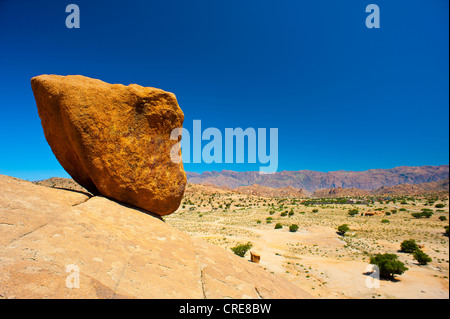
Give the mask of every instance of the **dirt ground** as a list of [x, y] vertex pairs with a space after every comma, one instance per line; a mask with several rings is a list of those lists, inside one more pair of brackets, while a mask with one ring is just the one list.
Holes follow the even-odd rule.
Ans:
[[[216, 245], [229, 249], [237, 244], [250, 242], [253, 246], [250, 251], [258, 253], [261, 257], [259, 265], [267, 271], [281, 275], [319, 298], [449, 298], [449, 239], [444, 234], [444, 226], [448, 225], [449, 214], [448, 205], [448, 195], [437, 198], [414, 196], [398, 199], [394, 202], [386, 200], [371, 202], [367, 205], [341, 204], [318, 204], [306, 205], [301, 202], [306, 199], [290, 199], [268, 198], [224, 192], [206, 192], [200, 191], [187, 193], [179, 210], [165, 218], [166, 222], [194, 237], [201, 238]], [[396, 276], [394, 281], [384, 280], [374, 280], [370, 274], [371, 267], [369, 262], [370, 256], [377, 253], [394, 253], [409, 268], [404, 274]], [[423, 267], [409, 254], [400, 252], [400, 243], [407, 239], [414, 239], [433, 260]], [[433, 217], [415, 219], [410, 213], [419, 212], [424, 208], [433, 210]], [[347, 224], [351, 229], [343, 236], [337, 233], [337, 226]], [[288, 227], [293, 224], [299, 225], [298, 231], [290, 232]], [[358, 214], [352, 217], [347, 213], [351, 209], [358, 209]], [[439, 209], [434, 206], [440, 203], [446, 206]], [[243, 257], [250, 261], [250, 252]], [[278, 222], [283, 228], [274, 229]], [[439, 216], [445, 216], [447, 220], [440, 220]], [[373, 216], [366, 216], [366, 212], [373, 213]]]

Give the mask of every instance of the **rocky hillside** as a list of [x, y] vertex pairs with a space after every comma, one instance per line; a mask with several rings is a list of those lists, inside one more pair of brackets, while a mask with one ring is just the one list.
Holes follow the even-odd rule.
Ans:
[[276, 188], [255, 184], [250, 186], [240, 186], [234, 189], [236, 192], [248, 195], [253, 195], [265, 197], [291, 197], [300, 198], [309, 197], [312, 193], [306, 192], [302, 189], [298, 189], [291, 186], [287, 186], [278, 188]]
[[365, 196], [370, 195], [370, 191], [353, 188], [347, 188], [337, 187], [339, 188], [325, 189], [315, 191], [312, 195], [312, 197], [321, 198], [331, 198], [348, 197], [352, 197]]
[[[92, 196], [85, 193], [45, 187], [0, 174], [0, 298], [186, 298], [190, 299], [217, 298], [310, 298], [309, 294], [297, 286], [228, 251], [193, 238], [167, 224], [159, 217], [152, 216], [140, 210], [125, 206], [100, 196]], [[77, 268], [79, 272], [79, 281], [75, 280]]]
[[376, 195], [395, 195], [418, 194], [422, 194], [430, 192], [449, 192], [449, 180], [448, 178], [441, 181], [436, 182], [424, 183], [414, 185], [408, 184], [402, 184], [394, 186], [388, 187], [382, 187], [378, 189], [371, 192], [371, 194]]
[[187, 172], [188, 182], [199, 184], [209, 184], [234, 188], [241, 186], [250, 186], [256, 184], [269, 187], [277, 188], [289, 186], [299, 189], [303, 189], [311, 193], [319, 189], [344, 188], [354, 188], [366, 190], [375, 190], [381, 187], [388, 187], [403, 184], [413, 184], [436, 182], [449, 178], [449, 165], [442, 165], [440, 166], [427, 166], [413, 167], [405, 166], [389, 169], [373, 169], [366, 171], [357, 172], [353, 171], [337, 171], [325, 173], [321, 172], [305, 170], [299, 171], [283, 171], [272, 174], [268, 174], [262, 175], [257, 172], [239, 172], [224, 170], [220, 172], [205, 172], [201, 174], [191, 172]]

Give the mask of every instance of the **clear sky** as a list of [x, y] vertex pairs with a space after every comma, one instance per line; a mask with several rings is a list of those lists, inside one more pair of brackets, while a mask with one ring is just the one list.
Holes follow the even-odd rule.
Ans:
[[[279, 170], [362, 170], [410, 165], [439, 165], [449, 163], [449, 0], [443, 0], [369, 0], [313, 0], [297, 1], [235, 0], [87, 1], [83, 0], [43, 1], [0, 0], [0, 173], [33, 180], [53, 176], [67, 176], [55, 158], [44, 137], [30, 84], [31, 77], [42, 74], [80, 74], [109, 82], [157, 87], [175, 93], [185, 116], [185, 127], [191, 131], [193, 120], [200, 119], [203, 127], [230, 128], [279, 128]], [[201, 164], [185, 164], [185, 170], [197, 172], [226, 169], [242, 171], [259, 169], [253, 164]], [[365, 7], [372, 2], [379, 6], [381, 29], [367, 29]], [[80, 9], [80, 29], [66, 29], [66, 5], [76, 3]]]

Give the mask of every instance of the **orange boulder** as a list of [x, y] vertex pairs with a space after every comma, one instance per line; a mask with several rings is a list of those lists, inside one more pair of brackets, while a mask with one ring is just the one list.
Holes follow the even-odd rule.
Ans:
[[186, 176], [182, 163], [175, 163], [171, 160], [170, 151], [177, 141], [169, 139], [172, 129], [182, 127], [184, 115], [177, 102], [175, 95], [156, 88], [143, 87], [135, 84], [127, 86], [119, 84], [109, 84], [99, 80], [77, 75], [72, 76], [42, 75], [31, 79], [31, 83], [46, 139], [59, 162], [75, 181], [94, 194], [101, 194], [109, 198], [132, 205], [162, 216], [174, 212], [178, 207], [183, 196], [186, 182]]

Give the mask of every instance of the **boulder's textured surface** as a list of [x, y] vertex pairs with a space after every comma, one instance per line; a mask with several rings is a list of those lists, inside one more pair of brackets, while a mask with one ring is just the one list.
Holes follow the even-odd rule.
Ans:
[[59, 162], [75, 181], [94, 194], [99, 194], [141, 208], [159, 215], [166, 215], [175, 211], [181, 202], [186, 182], [186, 177], [182, 163], [175, 163], [171, 160], [170, 152], [176, 141], [170, 139], [170, 134], [173, 129], [182, 127], [184, 116], [177, 103], [175, 95], [159, 89], [144, 87], [134, 84], [127, 86], [119, 84], [112, 84], [78, 75], [70, 76], [42, 75], [30, 79], [45, 136]]
[[[6, 176], [0, 175], [0, 298], [187, 298], [191, 299], [212, 298], [310, 298], [310, 295], [297, 286], [280, 277], [269, 273], [258, 266], [223, 249], [192, 238], [188, 235], [179, 231], [157, 218], [99, 196], [90, 196], [77, 192], [45, 187]], [[79, 269], [79, 285], [76, 289], [75, 266]]]

